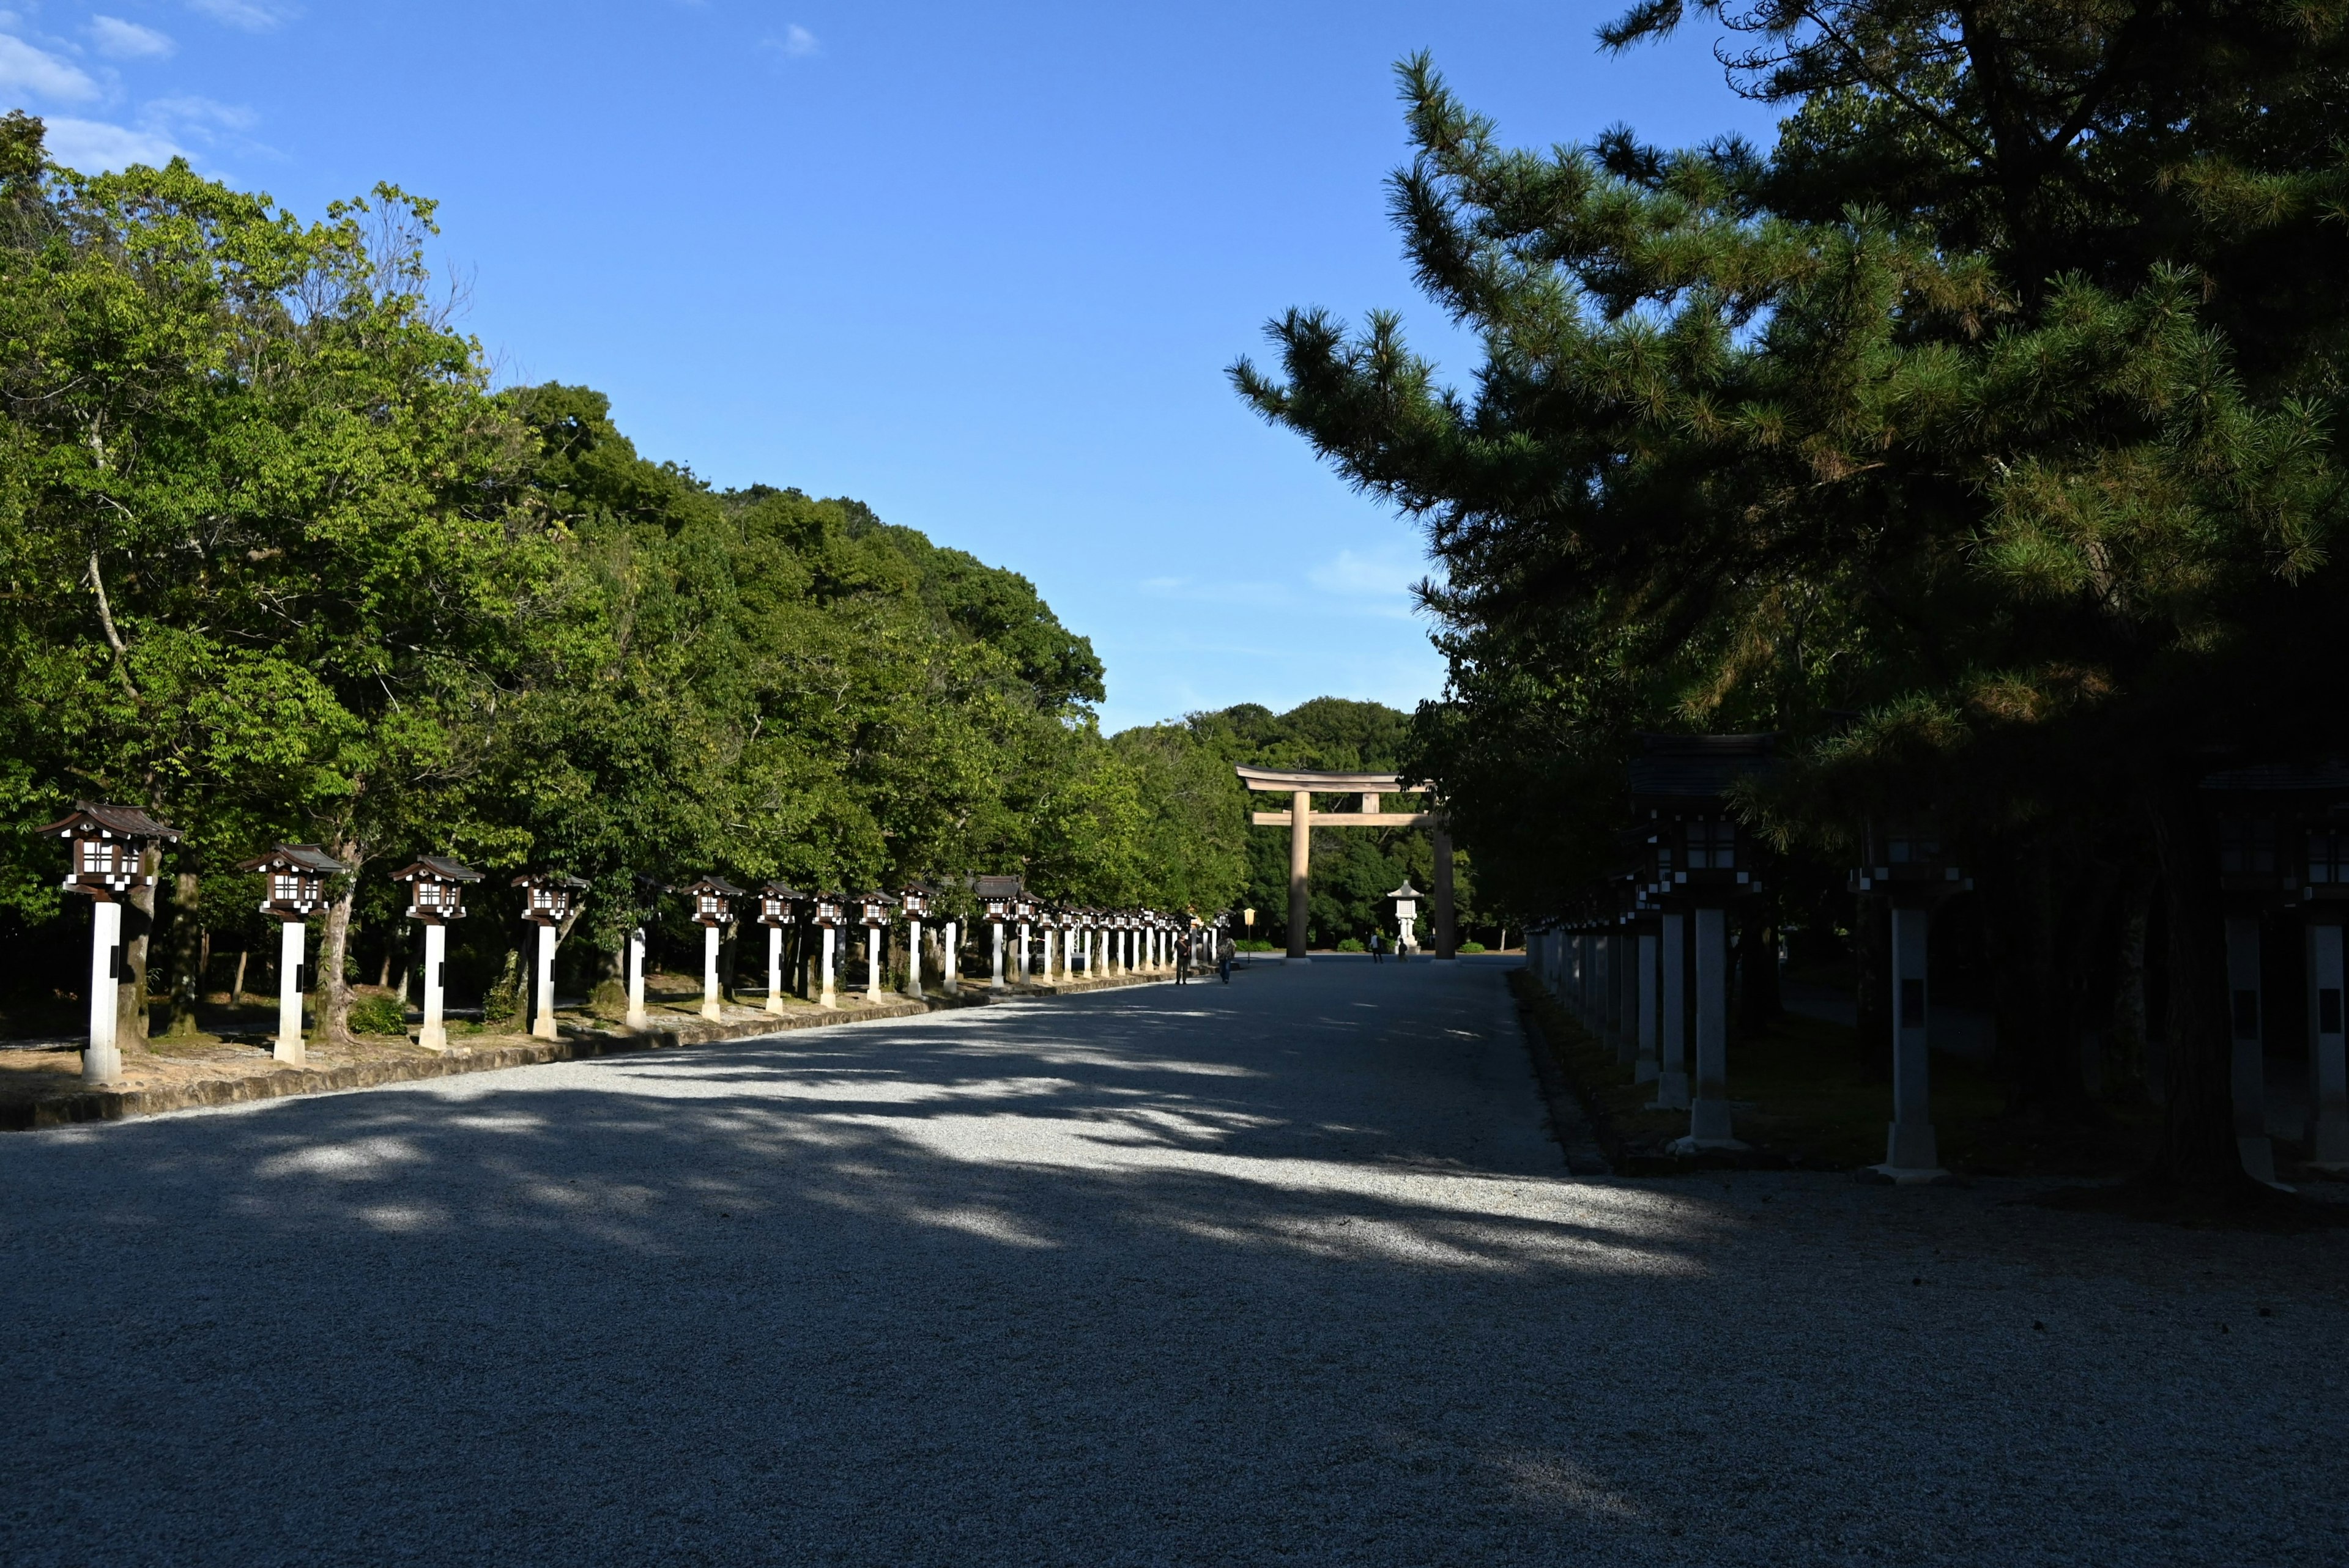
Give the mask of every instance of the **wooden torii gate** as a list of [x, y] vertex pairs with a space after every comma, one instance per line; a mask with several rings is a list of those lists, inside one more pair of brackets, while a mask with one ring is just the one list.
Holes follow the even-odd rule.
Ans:
[[[1428, 793], [1426, 785], [1404, 786], [1400, 775], [1266, 769], [1236, 765], [1238, 779], [1252, 791], [1289, 793], [1290, 810], [1251, 812], [1253, 826], [1290, 826], [1291, 839], [1287, 957], [1292, 962], [1306, 962], [1311, 830], [1315, 828], [1423, 827], [1431, 830], [1434, 853], [1433, 885], [1434, 958], [1454, 959], [1453, 845], [1439, 810], [1388, 811], [1381, 810], [1381, 795]], [[1314, 812], [1310, 799], [1315, 793], [1359, 795], [1360, 810], [1352, 812]]]

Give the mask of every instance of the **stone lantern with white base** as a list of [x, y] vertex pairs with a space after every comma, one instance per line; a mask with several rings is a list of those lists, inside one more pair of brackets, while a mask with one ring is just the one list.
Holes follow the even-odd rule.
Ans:
[[537, 1038], [557, 1038], [554, 1013], [554, 969], [561, 927], [575, 907], [578, 895], [591, 885], [588, 882], [557, 871], [525, 872], [513, 878], [511, 885], [526, 890], [523, 920], [536, 929], [529, 993], [530, 1033]]
[[845, 902], [838, 893], [819, 893], [811, 901], [809, 923], [822, 933], [819, 1005], [828, 1009], [838, 1006], [835, 986], [835, 961], [838, 933], [850, 922]]
[[1030, 980], [1030, 949], [1031, 929], [1037, 912], [1036, 904], [1024, 894], [1012, 904], [1011, 918], [1017, 924], [1017, 954], [1016, 982], [1023, 986]]
[[923, 996], [922, 975], [922, 923], [932, 911], [932, 891], [919, 883], [909, 883], [897, 893], [898, 911], [908, 925], [908, 975], [905, 990], [905, 996], [917, 1000]]
[[410, 866], [394, 873], [392, 880], [410, 885], [410, 903], [405, 918], [420, 922], [426, 930], [423, 963], [423, 1019], [418, 1044], [435, 1052], [446, 1050], [445, 1003], [447, 923], [467, 915], [462, 902], [464, 885], [481, 881], [482, 873], [452, 859], [426, 855]]
[[885, 970], [885, 951], [887, 931], [896, 906], [896, 900], [887, 893], [876, 891], [864, 895], [855, 901], [856, 922], [864, 929], [867, 972], [866, 996], [868, 1003], [877, 1005], [881, 1002], [883, 979]]
[[746, 896], [744, 891], [712, 873], [672, 890], [689, 899], [691, 906], [690, 919], [704, 928], [704, 993], [700, 1011], [704, 1017], [715, 1020], [722, 1017], [719, 964], [723, 928], [732, 921], [733, 901]]
[[121, 1078], [118, 1027], [122, 957], [121, 907], [130, 893], [155, 884], [142, 868], [146, 845], [180, 840], [180, 832], [138, 809], [83, 802], [67, 816], [37, 830], [41, 835], [65, 838], [70, 845], [69, 869], [61, 887], [93, 900], [93, 942], [89, 992], [89, 1035], [82, 1063], [82, 1080], [95, 1085]]
[[1971, 890], [1973, 882], [1943, 856], [1937, 833], [1922, 822], [1870, 822], [1864, 836], [1868, 864], [1850, 873], [1850, 891], [1886, 896], [1890, 907], [1889, 977], [1894, 1104], [1894, 1119], [1889, 1130], [1887, 1160], [1874, 1170], [1899, 1183], [1923, 1183], [1948, 1174], [1940, 1165], [1936, 1135], [1930, 1120], [1928, 965], [1930, 923], [1934, 909], [1951, 896]]
[[305, 958], [307, 917], [326, 903], [326, 880], [349, 870], [317, 845], [278, 845], [262, 855], [239, 863], [236, 870], [262, 872], [265, 881], [265, 895], [258, 910], [281, 920], [279, 1026], [274, 1054], [278, 1060], [293, 1066], [306, 1065], [306, 1049], [302, 1028], [303, 995], [309, 988], [310, 971]]
[[1005, 924], [1015, 917], [1013, 913], [1021, 897], [1021, 882], [1018, 876], [983, 876], [976, 879], [975, 892], [991, 933], [991, 988], [1001, 989], [1005, 985]]
[[781, 882], [770, 881], [759, 888], [757, 921], [768, 933], [768, 983], [766, 1010], [773, 1014], [783, 1013], [782, 950], [784, 930], [798, 922], [803, 895]]
[[1399, 961], [1405, 959], [1417, 946], [1415, 930], [1417, 902], [1422, 895], [1407, 880], [1384, 896], [1392, 902], [1398, 930], [1396, 955]]

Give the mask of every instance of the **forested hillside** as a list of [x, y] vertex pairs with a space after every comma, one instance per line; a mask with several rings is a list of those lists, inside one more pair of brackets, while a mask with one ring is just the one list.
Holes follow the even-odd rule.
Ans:
[[846, 890], [927, 880], [1018, 871], [1044, 896], [1103, 904], [1220, 907], [1239, 886], [1243, 828], [1214, 813], [1228, 782], [1154, 731], [1105, 740], [1091, 707], [1103, 696], [1102, 663], [1021, 578], [880, 520], [860, 502], [763, 487], [729, 493], [635, 451], [598, 393], [574, 387], [497, 389], [419, 261], [433, 209], [387, 186], [313, 222], [174, 165], [87, 178], [43, 162], [38, 120], [0, 122], [0, 915], [16, 1005], [71, 986], [86, 949], [87, 900], [60, 901], [61, 847], [27, 831], [83, 798], [145, 807], [187, 835], [160, 857], [161, 888], [127, 924], [131, 977], [186, 1027], [196, 995], [260, 934], [253, 879], [233, 866], [277, 840], [318, 842], [354, 868], [321, 923], [320, 1001], [332, 1031], [347, 1016], [350, 981], [388, 974], [409, 934], [388, 872], [425, 851], [452, 854], [491, 872], [450, 954], [452, 987], [479, 990], [512, 949], [512, 872], [560, 868], [592, 882], [564, 965], [593, 971], [628, 926], [675, 909], [659, 890], [704, 872]]

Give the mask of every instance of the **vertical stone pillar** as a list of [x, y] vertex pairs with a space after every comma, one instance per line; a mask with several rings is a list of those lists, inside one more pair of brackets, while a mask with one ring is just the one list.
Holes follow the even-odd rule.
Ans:
[[1706, 1148], [1744, 1148], [1734, 1138], [1726, 1085], [1726, 1031], [1728, 1014], [1728, 955], [1726, 910], [1702, 907], [1693, 913], [1695, 981], [1695, 1085], [1690, 1135], [1676, 1146], [1692, 1151]]
[[942, 988], [945, 995], [951, 996], [959, 995], [958, 972], [958, 923], [950, 919], [943, 925], [941, 963]]
[[553, 1039], [557, 1037], [554, 1016], [554, 971], [558, 933], [555, 925], [551, 923], [538, 925], [533, 979], [535, 1002], [532, 1031], [535, 1037]]
[[768, 927], [768, 979], [766, 1010], [772, 1014], [781, 1014], [784, 1009], [783, 998], [782, 952], [783, 931], [780, 925]]
[[2275, 1176], [2272, 1149], [2265, 1126], [2264, 1068], [2260, 922], [2256, 914], [2229, 914], [2225, 920], [2231, 1040], [2231, 1082], [2234, 1126], [2244, 1169], [2256, 1180], [2273, 1184]]
[[865, 929], [867, 974], [866, 995], [868, 1002], [878, 1006], [882, 998], [883, 978], [886, 968], [882, 944], [885, 928], [868, 925]]
[[1030, 925], [1024, 921], [1019, 923], [1018, 933], [1017, 975], [1018, 983], [1023, 985], [1028, 985], [1030, 975]]
[[1893, 1078], [1895, 1117], [1889, 1132], [1887, 1162], [1878, 1169], [1898, 1180], [1922, 1181], [1940, 1174], [1935, 1132], [1930, 1119], [1930, 1054], [1927, 975], [1930, 910], [1894, 906], [1890, 914], [1890, 1005], [1894, 1033]]
[[823, 928], [819, 1006], [828, 1008], [836, 1008], [838, 1005], [835, 986], [836, 930], [833, 925]]
[[305, 970], [306, 923], [298, 920], [281, 922], [279, 1028], [274, 1054], [276, 1059], [293, 1066], [306, 1066], [306, 1048], [303, 1034], [304, 996], [307, 979]]
[[1454, 919], [1454, 849], [1448, 828], [1440, 821], [1432, 830], [1433, 866], [1433, 909], [1436, 960], [1454, 960], [1456, 956], [1456, 935]]
[[905, 993], [909, 998], [919, 1000], [923, 996], [922, 974], [922, 953], [923, 934], [921, 920], [917, 917], [908, 920], [908, 975]]
[[119, 989], [121, 957], [121, 904], [110, 899], [94, 899], [92, 903], [93, 938], [90, 977], [88, 1043], [83, 1054], [82, 1077], [84, 1083], [98, 1084], [119, 1080], [122, 1077], [119, 1040]]
[[628, 1028], [641, 1030], [648, 1028], [649, 1021], [646, 1007], [645, 969], [647, 937], [643, 927], [632, 928], [627, 940], [626, 964], [627, 1009], [626, 1022]]
[[1636, 968], [1633, 980], [1635, 993], [1631, 1007], [1636, 1043], [1634, 1071], [1635, 1083], [1657, 1082], [1660, 1071], [1658, 996], [1659, 939], [1654, 933], [1641, 932], [1636, 937]]
[[1004, 928], [1002, 922], [990, 921], [992, 964], [990, 988], [1001, 990], [1006, 985]]
[[1686, 915], [1676, 912], [1661, 915], [1661, 954], [1658, 1098], [1648, 1109], [1687, 1109], [1691, 1104], [1687, 1063], [1686, 995]]
[[445, 974], [446, 926], [436, 920], [424, 926], [422, 1022], [418, 1043], [428, 1049], [445, 1050], [447, 1044], [445, 1019]]
[[2335, 1170], [2349, 1168], [2349, 1058], [2344, 1057], [2344, 970], [2343, 926], [2335, 911], [2312, 913], [2306, 929], [2310, 1033], [2310, 1114], [2307, 1133], [2311, 1164]]
[[1307, 941], [1309, 910], [1309, 884], [1310, 851], [1310, 791], [1300, 789], [1292, 793], [1289, 889], [1287, 958], [1288, 962], [1309, 962]]
[[722, 1017], [721, 996], [719, 975], [721, 933], [716, 924], [704, 925], [704, 992], [700, 1013], [704, 1017], [715, 1020]]

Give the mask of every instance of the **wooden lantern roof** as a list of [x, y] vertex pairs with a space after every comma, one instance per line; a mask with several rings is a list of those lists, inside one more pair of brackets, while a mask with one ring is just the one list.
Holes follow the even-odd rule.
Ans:
[[411, 883], [411, 902], [406, 917], [432, 923], [464, 917], [467, 913], [461, 903], [461, 886], [483, 880], [481, 872], [449, 857], [424, 856], [409, 866], [392, 873], [391, 881]]
[[347, 873], [350, 869], [316, 844], [292, 845], [280, 843], [262, 854], [238, 863], [235, 869], [263, 872], [266, 879], [267, 893], [258, 909], [290, 920], [305, 916], [324, 903], [324, 884], [327, 877]]
[[707, 926], [723, 925], [730, 915], [732, 900], [746, 896], [746, 891], [712, 872], [688, 882], [673, 886], [669, 891], [684, 895], [692, 901], [691, 919], [696, 923]]
[[760, 908], [758, 918], [761, 924], [774, 927], [793, 923], [799, 905], [808, 897], [783, 882], [771, 880], [761, 884], [757, 892]]
[[2335, 758], [2311, 763], [2251, 766], [2209, 774], [2199, 784], [2218, 810], [2221, 889], [2238, 903], [2349, 901], [2349, 760]]
[[916, 882], [907, 883], [899, 890], [896, 895], [902, 914], [908, 920], [917, 920], [927, 916], [932, 911], [934, 891], [925, 884]]
[[891, 895], [878, 890], [856, 896], [854, 902], [858, 907], [858, 923], [869, 928], [881, 928], [889, 925], [896, 902]]
[[61, 885], [67, 891], [80, 891], [104, 902], [116, 894], [153, 885], [154, 879], [144, 872], [140, 864], [143, 844], [156, 841], [178, 841], [182, 834], [137, 808], [78, 802], [72, 813], [36, 830], [41, 836], [55, 835], [74, 844], [68, 872]]

